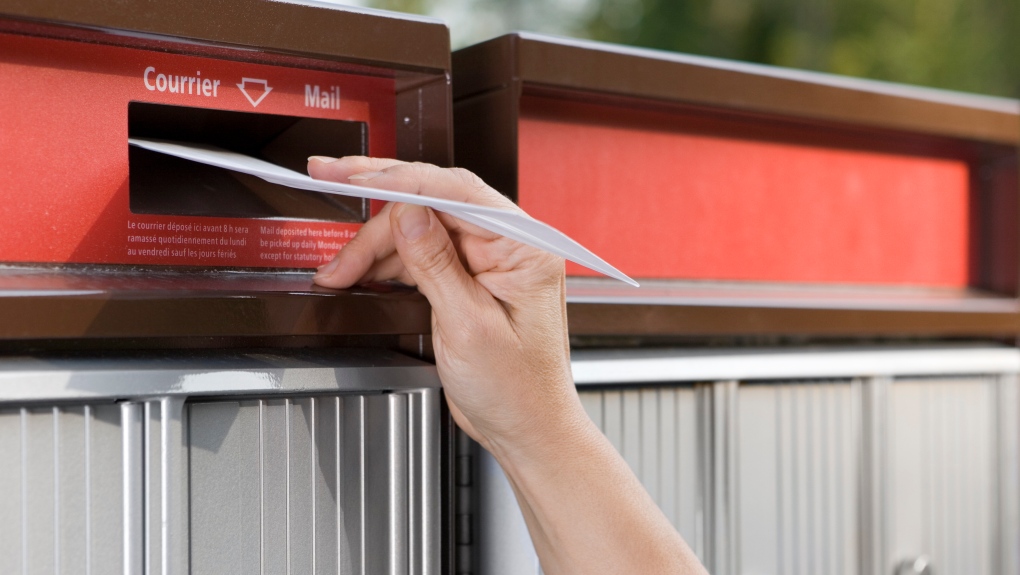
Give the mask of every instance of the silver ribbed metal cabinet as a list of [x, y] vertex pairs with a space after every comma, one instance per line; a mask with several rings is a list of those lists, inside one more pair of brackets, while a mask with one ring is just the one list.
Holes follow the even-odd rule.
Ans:
[[738, 501], [740, 530], [737, 551], [741, 573], [823, 573], [852, 575], [859, 572], [859, 453], [857, 383], [849, 381], [808, 381], [741, 384], [738, 395], [737, 438], [739, 477]]
[[[939, 575], [1016, 573], [1020, 507], [1016, 492], [1020, 456], [1016, 421], [1020, 410], [1016, 374], [1020, 369], [1020, 352], [1008, 347], [810, 349], [806, 350], [646, 350], [575, 352], [572, 365], [583, 404], [666, 514], [713, 574], [800, 574], [895, 575], [904, 562], [926, 561]], [[511, 491], [490, 455], [481, 453], [478, 502], [479, 573], [505, 575], [541, 572]]]
[[0, 450], [6, 464], [0, 471], [0, 573], [246, 573], [437, 574], [440, 569], [440, 399], [435, 367], [394, 353], [361, 351], [277, 356], [222, 355], [212, 360], [45, 361], [12, 358], [0, 364], [5, 407], [0, 407]]

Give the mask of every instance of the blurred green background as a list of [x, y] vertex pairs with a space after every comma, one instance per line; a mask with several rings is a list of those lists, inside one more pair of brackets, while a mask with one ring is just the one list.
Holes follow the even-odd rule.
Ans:
[[511, 30], [522, 29], [681, 52], [1000, 96], [1020, 97], [1020, 0], [359, 0], [360, 5], [442, 17], [450, 24], [455, 49]]

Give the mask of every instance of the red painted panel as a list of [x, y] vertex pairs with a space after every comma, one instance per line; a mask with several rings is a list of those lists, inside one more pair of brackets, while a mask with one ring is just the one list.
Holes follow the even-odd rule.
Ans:
[[[969, 256], [969, 167], [965, 161], [948, 158], [819, 146], [817, 142], [740, 138], [730, 126], [712, 135], [710, 121], [694, 119], [690, 131], [666, 112], [635, 111], [526, 97], [519, 126], [519, 204], [533, 216], [554, 225], [628, 274], [640, 278], [665, 278], [949, 286], [968, 286]], [[595, 275], [570, 263], [568, 274]]]
[[[218, 109], [367, 122], [371, 155], [392, 157], [395, 152], [395, 100], [393, 79], [280, 67], [77, 42], [0, 34], [0, 219], [5, 228], [0, 235], [0, 262], [110, 263], [299, 268], [313, 267], [326, 261], [359, 229], [360, 224], [302, 221], [131, 214], [129, 207], [128, 170], [128, 103], [134, 101]], [[194, 89], [187, 94], [152, 89], [160, 72], [220, 81], [214, 96]], [[341, 88], [340, 109], [311, 108], [305, 104], [305, 85]], [[245, 78], [266, 79], [272, 89], [255, 107], [236, 86]], [[145, 70], [154, 67], [146, 82]]]

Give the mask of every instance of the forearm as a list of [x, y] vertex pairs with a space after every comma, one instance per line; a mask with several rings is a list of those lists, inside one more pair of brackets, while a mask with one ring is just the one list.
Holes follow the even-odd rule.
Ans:
[[534, 431], [535, 437], [516, 441], [511, 445], [494, 444], [489, 447], [505, 471], [520, 503], [545, 573], [550, 575], [582, 573], [706, 573], [696, 557], [655, 504], [624, 461], [577, 404], [566, 415], [561, 414]]

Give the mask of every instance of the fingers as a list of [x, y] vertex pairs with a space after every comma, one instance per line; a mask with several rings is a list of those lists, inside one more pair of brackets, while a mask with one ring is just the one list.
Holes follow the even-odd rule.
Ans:
[[520, 210], [510, 200], [488, 186], [479, 178], [469, 171], [458, 168], [440, 168], [433, 165], [421, 163], [399, 163], [376, 171], [357, 174], [353, 180], [367, 187], [380, 188], [440, 198], [505, 209]]
[[[440, 198], [520, 212], [519, 208], [508, 199], [489, 187], [471, 172], [461, 169], [443, 169], [429, 164], [413, 163], [395, 165], [380, 171], [356, 174], [350, 178], [351, 182], [362, 186]], [[501, 236], [488, 230], [465, 222], [443, 213], [438, 213], [440, 220], [449, 231], [462, 231], [488, 239], [494, 239]]]
[[347, 183], [350, 176], [358, 173], [379, 171], [397, 165], [405, 163], [398, 160], [360, 156], [350, 156], [337, 159], [320, 156], [312, 156], [308, 162], [308, 174], [315, 179], [326, 180]]
[[392, 234], [390, 228], [389, 211], [393, 208], [388, 203], [377, 217], [370, 219], [359, 231], [352, 240], [339, 251], [332, 261], [320, 267], [313, 278], [314, 282], [325, 287], [342, 289], [367, 280], [363, 280], [376, 263], [395, 253]]
[[465, 318], [464, 310], [478, 311], [494, 304], [490, 297], [484, 297], [479, 287], [463, 267], [448, 233], [430, 209], [410, 204], [398, 204], [390, 214], [391, 226], [397, 251], [408, 273], [431, 304], [438, 321], [459, 321]]

